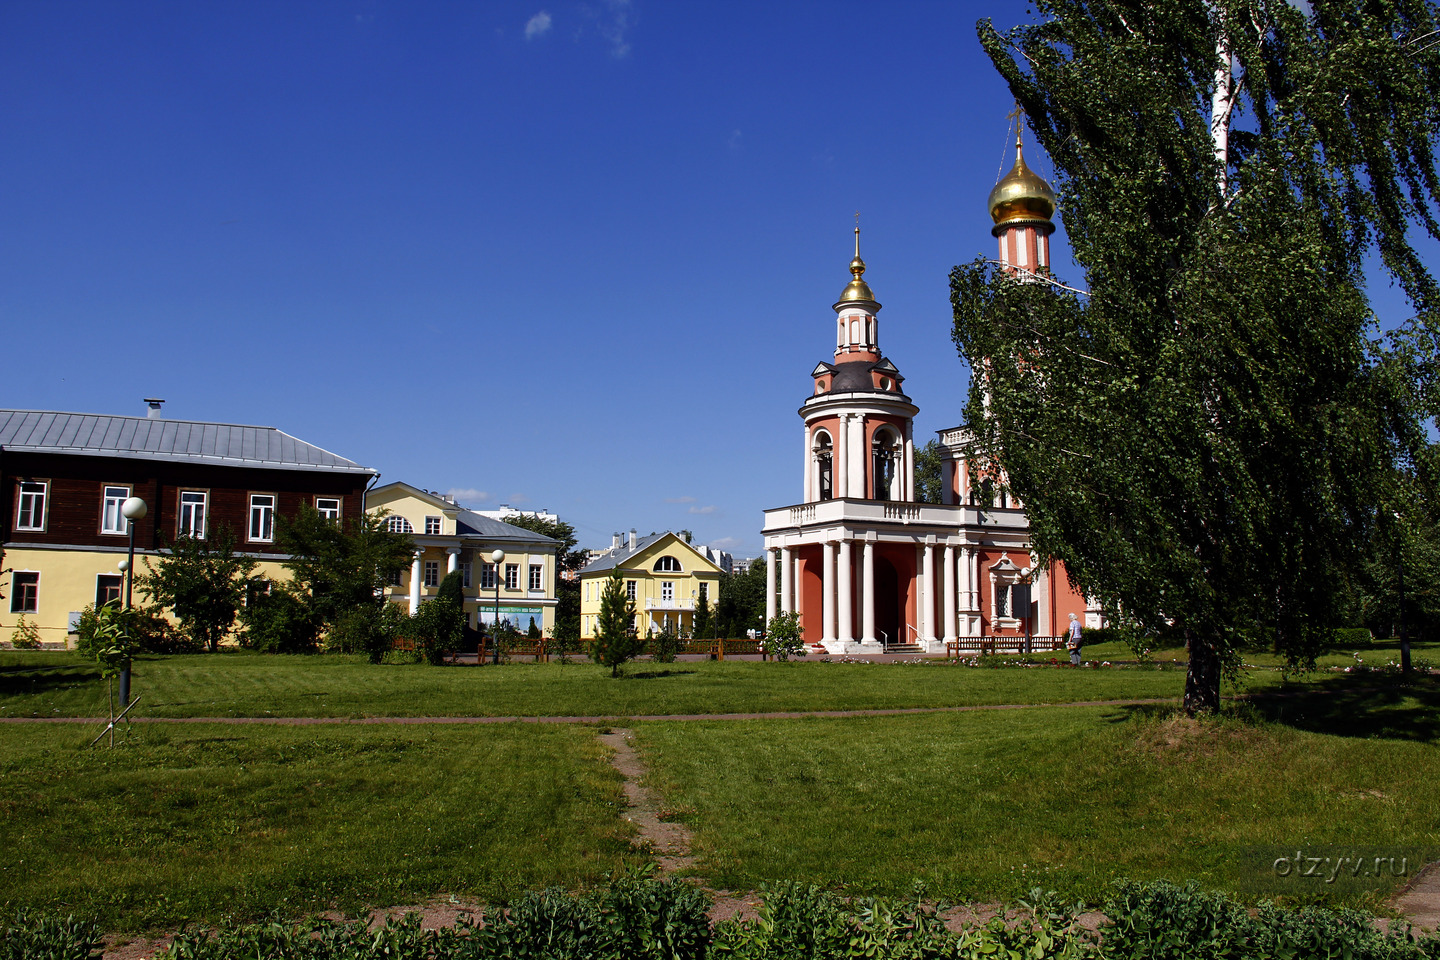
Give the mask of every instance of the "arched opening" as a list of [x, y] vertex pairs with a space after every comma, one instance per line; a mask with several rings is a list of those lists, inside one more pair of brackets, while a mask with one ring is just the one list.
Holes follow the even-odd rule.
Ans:
[[874, 594], [873, 598], [876, 634], [875, 639], [888, 644], [904, 642], [902, 632], [901, 599], [898, 573], [894, 565], [884, 555], [876, 555], [874, 563]]
[[816, 432], [812, 449], [817, 475], [817, 495], [819, 500], [829, 500], [834, 498], [833, 467], [833, 442], [828, 432], [821, 430]]
[[875, 432], [871, 445], [872, 467], [871, 472], [872, 500], [889, 501], [899, 499], [900, 490], [898, 480], [899, 466], [902, 456], [902, 446], [899, 436], [892, 428], [882, 427]]

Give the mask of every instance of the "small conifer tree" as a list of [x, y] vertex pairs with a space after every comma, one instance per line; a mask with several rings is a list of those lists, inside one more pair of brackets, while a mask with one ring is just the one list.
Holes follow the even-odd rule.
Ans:
[[621, 571], [617, 566], [606, 582], [602, 593], [595, 640], [591, 647], [591, 655], [595, 662], [611, 668], [613, 677], [618, 677], [620, 666], [635, 656], [640, 646], [634, 631], [635, 606], [627, 597]]

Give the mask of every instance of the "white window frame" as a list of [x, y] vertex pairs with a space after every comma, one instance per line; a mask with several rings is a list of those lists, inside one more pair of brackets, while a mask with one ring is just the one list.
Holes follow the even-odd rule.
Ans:
[[530, 564], [528, 582], [530, 591], [539, 591], [544, 589], [544, 568], [543, 564]]
[[[15, 530], [45, 531], [48, 514], [48, 481], [20, 480], [17, 486], [17, 502]], [[26, 501], [30, 502], [28, 523], [22, 519], [26, 512]], [[39, 517], [35, 516], [37, 502]], [[27, 487], [39, 489], [26, 490]]]
[[481, 567], [480, 590], [491, 590], [495, 589], [496, 583], [496, 565], [488, 561], [482, 561]]
[[428, 587], [438, 587], [440, 582], [440, 564], [438, 560], [434, 561], [427, 560], [423, 562], [424, 574], [423, 586]]
[[342, 502], [340, 497], [321, 497], [317, 496], [314, 503], [315, 509], [324, 518], [337, 521], [341, 518], [341, 510]]
[[100, 531], [102, 535], [128, 535], [128, 521], [122, 513], [123, 503], [131, 496], [131, 488], [127, 485], [107, 484], [102, 487], [102, 509]]
[[425, 535], [432, 536], [437, 536], [442, 535], [443, 527], [443, 517], [440, 516], [428, 515], [424, 519], [424, 523]]
[[[275, 516], [279, 498], [275, 494], [253, 493], [249, 495], [249, 522], [247, 526], [248, 542], [269, 543], [274, 541]], [[257, 520], [259, 528], [257, 532]]]
[[633, 602], [637, 599], [637, 582], [634, 580], [626, 580], [626, 595], [628, 601]]
[[386, 528], [389, 533], [414, 534], [413, 528], [407, 518], [397, 515], [392, 515], [387, 518]]
[[[177, 527], [177, 536], [187, 536], [199, 540], [205, 540], [208, 520], [208, 490], [189, 490], [181, 489], [178, 494]], [[194, 509], [198, 504], [199, 510], [198, 524]], [[199, 500], [186, 501], [187, 496], [194, 497], [198, 496]]]
[[673, 601], [674, 597], [674, 581], [661, 581], [661, 599], [664, 601]]
[[703, 581], [698, 584], [698, 593], [699, 599], [709, 601], [709, 583], [704, 581]]
[[[40, 571], [26, 570], [16, 570], [12, 572], [10, 587], [10, 612], [16, 614], [33, 614], [38, 613], [39, 601], [39, 591], [41, 579]], [[20, 585], [20, 577], [25, 577], [28, 584], [33, 582], [33, 604], [29, 606], [22, 606], [20, 601], [23, 596]]]
[[505, 580], [505, 589], [511, 591], [518, 590], [519, 574], [519, 564], [511, 563], [506, 563], [504, 572]]
[[117, 582], [114, 585], [116, 589], [116, 600], [123, 600], [124, 577], [123, 574], [97, 574], [95, 584], [95, 606], [98, 608], [109, 601], [101, 601], [101, 582], [102, 578], [110, 578]]
[[457, 565], [462, 574], [462, 586], [466, 589], [470, 589], [472, 584], [473, 561], [462, 561]]

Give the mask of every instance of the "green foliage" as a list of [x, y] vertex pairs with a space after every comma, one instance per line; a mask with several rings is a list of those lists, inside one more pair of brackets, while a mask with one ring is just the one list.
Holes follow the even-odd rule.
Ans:
[[325, 638], [326, 651], [347, 654], [364, 654], [374, 663], [379, 663], [387, 652], [391, 651], [395, 639], [404, 633], [409, 621], [408, 615], [399, 603], [386, 603], [378, 610], [369, 606], [353, 608], [340, 614], [327, 630]]
[[127, 611], [117, 603], [107, 603], [95, 611], [93, 604], [86, 609], [91, 612], [87, 622], [82, 613], [82, 636], [77, 646], [82, 654], [93, 657], [100, 667], [102, 678], [112, 679], [118, 677], [132, 659], [135, 645], [133, 629], [134, 610]]
[[943, 502], [942, 466], [943, 460], [938, 440], [932, 439], [923, 445], [914, 449], [914, 478], [915, 498], [917, 502], [938, 504]]
[[1415, 940], [1402, 930], [1386, 934], [1377, 929], [1373, 917], [1351, 910], [1334, 910], [1317, 907], [1286, 909], [1266, 902], [1254, 916], [1242, 905], [1218, 893], [1202, 891], [1195, 882], [1182, 886], [1162, 881], [1143, 883], [1124, 882], [1102, 909], [1112, 924], [1104, 929], [1104, 958], [1116, 960], [1297, 960], [1424, 960], [1440, 956], [1440, 939]]
[[182, 633], [213, 652], [234, 625], [256, 563], [253, 559], [235, 554], [235, 535], [228, 527], [216, 526], [205, 540], [182, 535], [156, 558], [145, 558], [146, 573], [135, 576], [135, 587], [157, 605], [171, 609]]
[[557, 592], [560, 581], [559, 574], [562, 570], [573, 572], [583, 566], [588, 558], [587, 552], [575, 549], [578, 540], [573, 525], [563, 520], [551, 521], [540, 517], [522, 516], [505, 517], [504, 522], [559, 541], [556, 557]]
[[287, 585], [272, 589], [267, 593], [253, 591], [240, 617], [244, 629], [240, 636], [240, 646], [263, 653], [313, 653], [318, 649], [321, 624], [317, 615], [305, 596], [298, 593]]
[[798, 612], [780, 612], [769, 621], [765, 642], [765, 650], [778, 661], [787, 661], [793, 656], [804, 657], [806, 652], [803, 636], [803, 629]]
[[713, 639], [714, 631], [714, 625], [711, 607], [707, 596], [701, 595], [697, 601], [693, 617], [693, 627], [692, 632], [695, 639]]
[[13, 920], [0, 921], [0, 960], [99, 960], [103, 946], [101, 932], [97, 924], [90, 920], [78, 919], [72, 915], [61, 918], [40, 914], [22, 907], [16, 911]]
[[12, 646], [16, 649], [26, 649], [31, 650], [40, 648], [41, 642], [38, 627], [27, 619], [26, 615], [22, 613], [18, 619], [16, 627], [12, 634], [11, 639]]
[[459, 649], [465, 620], [463, 608], [449, 599], [438, 596], [421, 604], [418, 610], [410, 619], [405, 635], [415, 642], [416, 650], [426, 662], [436, 665], [442, 664]]
[[765, 626], [764, 618], [766, 610], [765, 594], [766, 578], [766, 567], [763, 559], [756, 559], [750, 566], [748, 570], [740, 574], [728, 574], [722, 577], [715, 611], [716, 635], [729, 638], [744, 638], [750, 630], [762, 630]]
[[634, 625], [635, 608], [633, 602], [627, 598], [625, 582], [620, 567], [615, 567], [607, 579], [601, 597], [601, 605], [594, 642], [590, 646], [590, 655], [595, 662], [611, 668], [611, 677], [618, 677], [620, 666], [638, 654], [643, 643], [636, 636]]
[[[116, 601], [104, 607], [114, 612], [107, 615], [118, 619], [135, 652], [166, 654], [198, 653], [203, 648], [199, 642], [178, 632], [157, 607], [134, 606], [127, 611]], [[100, 613], [93, 603], [82, 609], [77, 626], [77, 651], [88, 659], [95, 659], [98, 650], [99, 630], [101, 622]]]
[[651, 637], [647, 642], [648, 651], [655, 662], [671, 663], [675, 661], [682, 642], [680, 637], [669, 629], [665, 628], [658, 634]]
[[567, 649], [574, 650], [580, 637], [581, 619], [581, 583], [577, 580], [559, 579], [556, 585], [556, 597], [557, 601], [553, 632], [554, 639], [565, 643]]
[[[1420, 40], [1440, 26], [1434, 5], [1418, 0], [1368, 5], [1326, 0], [1304, 5], [1201, 0], [1040, 1], [1038, 22], [1002, 34], [982, 21], [979, 38], [1054, 163], [1067, 235], [1089, 288], [1087, 297], [1044, 282], [1023, 282], [978, 260], [951, 273], [956, 342], [974, 373], [966, 415], [980, 459], [1000, 464], [1028, 512], [1037, 552], [1062, 559], [1075, 585], [1151, 629], [1177, 623], [1190, 645], [1186, 707], [1193, 712], [1218, 708], [1220, 680], [1258, 625], [1268, 626], [1293, 663], [1309, 663], [1339, 619], [1346, 575], [1360, 565], [1380, 508], [1424, 445], [1418, 379], [1435, 364], [1436, 286], [1406, 235], [1413, 223], [1440, 236], [1433, 212], [1437, 186], [1432, 140], [1440, 114], [1440, 47]], [[1420, 319], [1382, 341], [1360, 284], [1371, 241], [1416, 307]], [[1233, 109], [1210, 114], [1220, 64], [1238, 76]], [[1229, 133], [1228, 150], [1218, 152], [1211, 121]]]
[[538, 640], [542, 638], [542, 633], [534, 618], [532, 616], [529, 620], [529, 626], [526, 635], [529, 640]]
[[1361, 649], [1370, 647], [1373, 641], [1373, 636], [1368, 628], [1361, 627], [1357, 628], [1339, 628], [1334, 631], [1334, 641], [1333, 646], [1339, 649], [1350, 650]]
[[278, 518], [276, 544], [291, 557], [283, 564], [292, 573], [291, 590], [307, 607], [312, 620], [322, 627], [334, 624], [342, 615], [357, 608], [379, 609], [384, 603], [384, 588], [392, 576], [410, 567], [415, 547], [409, 535], [388, 531], [384, 511], [348, 517], [340, 523], [322, 516], [311, 505], [303, 504], [294, 519]]

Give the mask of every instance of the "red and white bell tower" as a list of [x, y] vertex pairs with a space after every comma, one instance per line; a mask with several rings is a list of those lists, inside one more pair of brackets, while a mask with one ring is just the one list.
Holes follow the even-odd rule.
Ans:
[[1012, 170], [996, 184], [990, 193], [988, 203], [994, 226], [991, 232], [999, 241], [998, 258], [1004, 270], [1018, 274], [1033, 274], [1050, 271], [1049, 237], [1056, 230], [1052, 218], [1056, 208], [1055, 195], [1047, 182], [1028, 168], [1024, 161], [1021, 134], [1023, 124], [1016, 124], [1016, 159]]

